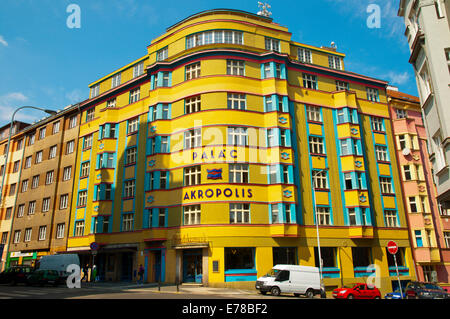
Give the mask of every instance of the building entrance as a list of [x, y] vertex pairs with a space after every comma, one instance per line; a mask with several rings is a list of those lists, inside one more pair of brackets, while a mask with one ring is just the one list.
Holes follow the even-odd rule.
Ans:
[[194, 249], [190, 250], [183, 250], [183, 283], [202, 283], [202, 249]]

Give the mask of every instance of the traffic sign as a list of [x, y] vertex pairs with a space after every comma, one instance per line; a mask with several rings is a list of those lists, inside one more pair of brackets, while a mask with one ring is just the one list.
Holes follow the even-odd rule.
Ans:
[[90, 249], [94, 251], [98, 250], [99, 248], [99, 244], [95, 242], [92, 242], [90, 245]]
[[387, 245], [388, 252], [393, 255], [395, 255], [397, 253], [398, 249], [398, 245], [393, 241], [389, 241]]

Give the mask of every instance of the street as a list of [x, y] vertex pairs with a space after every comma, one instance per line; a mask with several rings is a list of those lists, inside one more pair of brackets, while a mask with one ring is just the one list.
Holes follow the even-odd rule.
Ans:
[[83, 283], [81, 288], [76, 288], [70, 289], [63, 285], [57, 287], [47, 286], [40, 287], [21, 285], [12, 286], [8, 285], [0, 285], [0, 300], [9, 299], [297, 299], [305, 297], [295, 297], [291, 295], [273, 296], [269, 294], [264, 296], [255, 291], [249, 290], [187, 286], [181, 285], [178, 291], [176, 285], [158, 287], [154, 284], [139, 286], [135, 284], [112, 283], [87, 284]]

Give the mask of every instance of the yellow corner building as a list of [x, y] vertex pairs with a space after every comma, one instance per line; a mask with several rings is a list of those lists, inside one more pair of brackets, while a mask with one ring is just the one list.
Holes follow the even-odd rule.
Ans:
[[136, 272], [141, 264], [145, 267], [145, 279], [149, 282], [193, 282], [214, 287], [254, 288], [256, 278], [265, 274], [276, 264], [319, 265], [316, 223], [318, 224], [324, 282], [328, 291], [343, 284], [377, 278], [382, 294], [395, 288], [397, 278], [392, 256], [386, 251], [387, 241], [394, 240], [400, 248], [397, 256], [401, 281], [415, 278], [386, 95], [387, 82], [344, 71], [344, 55], [333, 48], [317, 47], [294, 42], [288, 29], [263, 16], [237, 10], [217, 9], [195, 14], [168, 28], [165, 33], [151, 42], [144, 56], [90, 84], [91, 97], [81, 104], [82, 111], [74, 195], [67, 250], [79, 253], [83, 264], [97, 264], [100, 281], [136, 280]]

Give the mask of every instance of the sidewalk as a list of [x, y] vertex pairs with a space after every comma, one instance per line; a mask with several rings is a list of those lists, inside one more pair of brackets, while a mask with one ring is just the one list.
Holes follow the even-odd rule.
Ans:
[[178, 287], [174, 284], [161, 284], [158, 288], [158, 283], [151, 283], [139, 284], [132, 282], [94, 282], [96, 283], [88, 282], [82, 282], [80, 287], [91, 289], [103, 289], [120, 290], [131, 289], [135, 291], [146, 291], [166, 293], [174, 293], [187, 294], [191, 293], [200, 294], [218, 294], [241, 295], [250, 295], [257, 294], [257, 290], [250, 290], [227, 288], [215, 288], [192, 285], [179, 285]]

